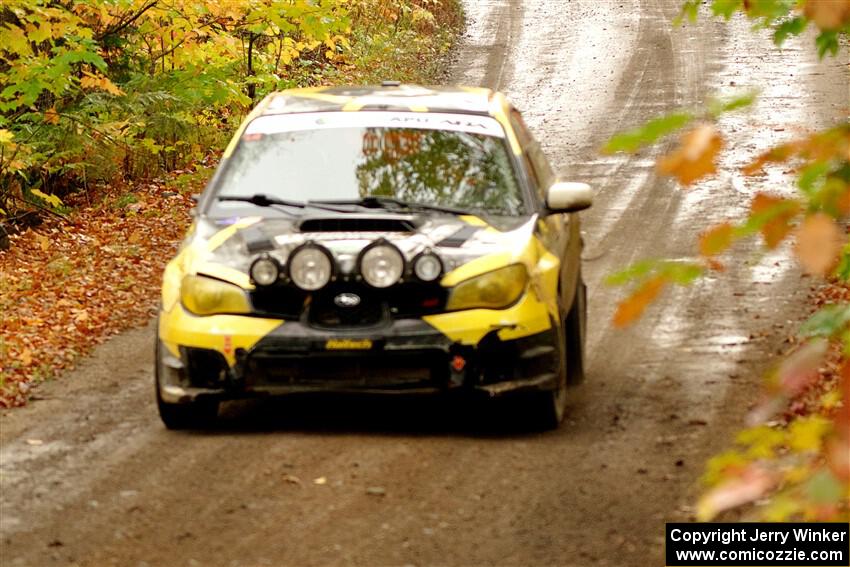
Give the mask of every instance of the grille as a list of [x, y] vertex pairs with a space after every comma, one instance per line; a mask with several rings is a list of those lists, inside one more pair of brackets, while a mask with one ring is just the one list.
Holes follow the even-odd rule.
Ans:
[[[312, 325], [324, 328], [377, 326], [392, 319], [413, 318], [444, 311], [448, 292], [437, 283], [405, 282], [384, 290], [377, 290], [363, 284], [348, 282], [343, 282], [330, 285], [316, 292], [305, 292], [292, 285], [279, 285], [268, 288], [258, 288], [251, 293], [251, 300], [256, 311], [262, 315], [292, 320], [303, 320]], [[333, 300], [342, 293], [351, 293], [360, 297], [360, 304], [350, 307], [339, 307]]]
[[203, 387], [220, 387], [227, 380], [228, 370], [228, 365], [222, 354], [214, 350], [190, 347], [180, 347], [181, 353], [192, 386]]
[[[342, 327], [375, 326], [385, 321], [388, 316], [386, 305], [376, 290], [372, 290], [363, 286], [330, 286], [314, 294], [309, 306], [308, 321], [313, 325], [319, 327]], [[356, 295], [360, 300], [357, 305], [347, 307], [339, 306], [334, 302], [338, 296], [345, 293]]]
[[443, 351], [425, 352], [419, 351], [416, 356], [396, 354], [384, 352], [379, 354], [360, 354], [356, 356], [335, 356], [327, 355], [305, 356], [279, 356], [272, 353], [256, 352], [251, 355], [248, 365], [253, 385], [315, 385], [362, 388], [419, 386], [444, 384], [448, 378], [448, 364], [446, 355]]

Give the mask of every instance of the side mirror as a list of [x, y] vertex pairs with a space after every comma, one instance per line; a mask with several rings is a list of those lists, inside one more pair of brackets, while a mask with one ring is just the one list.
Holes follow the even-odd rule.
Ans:
[[558, 181], [551, 185], [547, 191], [546, 196], [546, 206], [550, 214], [577, 212], [588, 208], [592, 205], [593, 195], [593, 191], [590, 185], [586, 183], [576, 182], [568, 182]]

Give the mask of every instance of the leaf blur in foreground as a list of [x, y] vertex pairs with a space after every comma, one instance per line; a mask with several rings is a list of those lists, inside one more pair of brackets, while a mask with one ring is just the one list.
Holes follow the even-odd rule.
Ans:
[[[773, 146], [739, 168], [754, 194], [747, 216], [704, 228], [696, 245], [696, 266], [721, 267], [716, 257], [744, 238], [760, 234], [765, 250], [776, 250], [789, 236], [793, 236], [793, 251], [803, 270], [821, 278], [811, 303], [827, 305], [816, 312], [788, 342], [798, 345], [769, 372], [763, 390], [733, 448], [710, 459], [704, 479], [708, 486], [697, 507], [697, 518], [706, 521], [746, 504], [743, 519], [831, 521], [850, 519], [850, 348], [850, 248], [845, 224], [850, 213], [850, 120]], [[777, 46], [811, 26], [818, 28], [813, 47], [820, 57], [835, 53], [850, 34], [850, 0], [685, 0], [679, 20], [696, 20], [706, 5], [714, 15], [728, 20], [738, 13], [751, 20], [756, 28], [771, 28]], [[688, 186], [716, 173], [718, 152], [724, 147], [718, 119], [738, 104], [714, 105], [703, 113], [687, 111], [692, 120], [658, 119], [613, 138], [605, 150], [634, 152], [661, 139], [654, 132], [669, 133], [690, 126], [672, 152], [658, 160], [657, 170]], [[615, 315], [615, 326], [633, 323], [663, 286], [659, 268], [671, 260], [641, 260], [607, 279], [613, 285], [636, 282]], [[778, 187], [757, 186], [764, 179], [775, 179], [771, 166], [781, 165], [781, 174], [795, 176], [796, 194], [776, 194]]]
[[814, 275], [825, 276], [837, 263], [842, 247], [842, 234], [833, 218], [823, 213], [817, 213], [806, 218], [796, 232], [796, 253], [805, 270]]
[[679, 147], [668, 155], [660, 159], [658, 163], [659, 172], [675, 177], [682, 184], [688, 186], [700, 179], [716, 172], [716, 159], [723, 145], [722, 139], [716, 128], [710, 124], [700, 124], [684, 134], [681, 138]]

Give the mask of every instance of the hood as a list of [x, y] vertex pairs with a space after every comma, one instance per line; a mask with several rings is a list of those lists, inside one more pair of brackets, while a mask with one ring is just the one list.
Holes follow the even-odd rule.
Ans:
[[291, 252], [304, 243], [311, 242], [322, 246], [331, 252], [341, 273], [353, 273], [356, 269], [357, 258], [364, 248], [381, 238], [395, 245], [403, 254], [407, 263], [424, 250], [430, 250], [441, 257], [446, 274], [478, 258], [493, 254], [514, 255], [518, 258], [528, 248], [537, 216], [489, 218], [485, 221], [477, 216], [444, 214], [340, 213], [322, 211], [318, 213], [290, 218], [198, 219], [187, 244], [198, 252], [187, 267], [189, 272], [204, 273], [245, 286], [250, 265], [261, 254], [269, 254], [285, 265]]

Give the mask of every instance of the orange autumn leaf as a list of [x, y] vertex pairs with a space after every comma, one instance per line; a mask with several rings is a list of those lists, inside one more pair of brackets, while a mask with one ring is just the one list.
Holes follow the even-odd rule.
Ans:
[[801, 142], [797, 142], [779, 145], [761, 154], [742, 168], [743, 175], [751, 176], [761, 172], [767, 163], [781, 163], [786, 161], [800, 151], [802, 144]]
[[80, 81], [80, 86], [86, 90], [101, 90], [114, 95], [120, 95], [124, 93], [120, 88], [115, 85], [111, 80], [104, 76], [99, 74], [94, 74], [86, 72]]
[[768, 213], [772, 210], [783, 209], [762, 225], [760, 231], [765, 241], [765, 245], [770, 249], [776, 248], [792, 230], [791, 221], [799, 210], [799, 204], [791, 200], [776, 197], [763, 193], [758, 193], [754, 198], [751, 204], [751, 216]]
[[761, 154], [742, 168], [742, 174], [747, 175], [754, 175], [761, 172], [765, 165], [772, 163], [784, 163], [796, 159], [802, 159], [805, 163], [824, 162], [834, 159], [847, 159], [850, 154], [850, 127], [843, 125], [828, 130], [812, 134], [802, 138], [776, 146]]
[[850, 0], [806, 0], [804, 7], [804, 15], [815, 23], [821, 30], [834, 30], [842, 28], [845, 24], [850, 23]]
[[717, 255], [723, 252], [731, 246], [734, 235], [734, 227], [728, 223], [724, 223], [716, 226], [702, 234], [699, 241], [699, 251], [702, 256], [709, 257]]
[[53, 106], [44, 112], [43, 121], [48, 124], [54, 124], [52, 125], [58, 124], [60, 120], [60, 116]]
[[655, 277], [642, 284], [634, 293], [619, 304], [613, 318], [613, 324], [617, 327], [621, 328], [629, 325], [639, 318], [643, 313], [646, 308], [659, 294], [666, 283], [665, 279], [661, 277]]
[[681, 138], [679, 148], [659, 160], [657, 166], [660, 172], [675, 177], [684, 185], [689, 185], [702, 178], [716, 172], [716, 158], [723, 145], [722, 138], [713, 125], [709, 124], [700, 124], [684, 134]]
[[816, 213], [806, 218], [796, 232], [796, 253], [804, 269], [811, 274], [825, 276], [836, 263], [842, 247], [842, 233], [833, 218], [823, 213]]
[[[836, 206], [841, 215], [846, 215], [850, 214], [850, 186], [848, 186], [847, 190], [840, 194], [836, 201]], [[850, 160], [850, 156], [848, 156], [848, 160]]]

